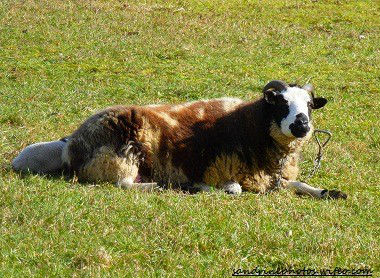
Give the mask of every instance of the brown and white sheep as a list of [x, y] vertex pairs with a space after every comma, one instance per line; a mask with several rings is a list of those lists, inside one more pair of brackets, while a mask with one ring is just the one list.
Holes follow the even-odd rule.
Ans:
[[204, 188], [211, 186], [223, 189], [230, 193], [239, 193], [243, 190], [260, 193], [268, 192], [278, 186], [291, 189], [299, 193], [317, 197], [346, 198], [346, 194], [339, 191], [315, 188], [297, 180], [299, 155], [302, 147], [312, 135], [313, 129], [310, 111], [323, 107], [327, 102], [326, 98], [314, 97], [311, 86], [300, 87], [293, 85], [289, 85], [282, 81], [271, 81], [263, 88], [263, 96], [257, 100], [248, 102], [233, 98], [203, 100], [179, 104], [136, 106], [116, 106], [108, 108], [88, 118], [67, 140], [62, 152], [62, 162], [64, 166], [75, 173], [80, 179], [91, 181], [105, 181], [114, 182], [126, 188], [139, 187], [143, 188], [151, 182], [156, 182], [175, 185], [190, 184]]
[[174, 105], [118, 106], [109, 108], [94, 115], [87, 120], [70, 136], [62, 140], [35, 144], [27, 147], [14, 160], [12, 164], [15, 170], [43, 173], [59, 171], [65, 168], [74, 173], [83, 180], [96, 181], [110, 181], [127, 188], [146, 188], [152, 186], [152, 181], [180, 186], [191, 184], [206, 191], [209, 186], [221, 188], [230, 193], [239, 193], [243, 190], [264, 193], [278, 187], [294, 189], [298, 193], [311, 195], [318, 198], [330, 197], [335, 198], [346, 198], [346, 194], [339, 191], [314, 188], [297, 180], [299, 155], [303, 144], [310, 138], [313, 131], [311, 120], [311, 110], [323, 107], [328, 100], [321, 98], [315, 98], [311, 86], [298, 87], [281, 81], [271, 81], [263, 88], [263, 97], [253, 102], [245, 102], [239, 99], [227, 98], [198, 101]]

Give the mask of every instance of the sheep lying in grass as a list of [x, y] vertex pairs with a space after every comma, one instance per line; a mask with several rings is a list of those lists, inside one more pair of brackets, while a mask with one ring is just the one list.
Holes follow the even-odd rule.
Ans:
[[[315, 188], [297, 180], [299, 154], [303, 145], [312, 135], [311, 111], [323, 107], [327, 102], [326, 98], [314, 97], [311, 86], [300, 87], [286, 84], [282, 81], [271, 81], [263, 88], [263, 96], [258, 100], [247, 102], [233, 98], [211, 99], [172, 105], [118, 106], [111, 107], [90, 117], [64, 142], [60, 141], [50, 142], [50, 146], [56, 147], [61, 156], [54, 154], [54, 167], [42, 166], [36, 172], [46, 172], [65, 168], [75, 173], [79, 179], [91, 181], [110, 181], [127, 188], [145, 188], [153, 182], [176, 185], [190, 184], [205, 190], [210, 186], [223, 189], [228, 193], [239, 194], [242, 190], [260, 193], [265, 193], [277, 187], [293, 189], [298, 193], [310, 195], [319, 198], [346, 198], [346, 194], [339, 191]], [[22, 170], [27, 168], [27, 163], [23, 165], [15, 158], [14, 169]], [[30, 149], [28, 155], [32, 156]], [[35, 170], [34, 166], [29, 168]]]

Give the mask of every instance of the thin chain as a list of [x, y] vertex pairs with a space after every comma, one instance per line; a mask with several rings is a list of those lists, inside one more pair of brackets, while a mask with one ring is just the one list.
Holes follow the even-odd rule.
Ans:
[[[313, 134], [314, 138], [318, 145], [318, 153], [315, 159], [314, 160], [314, 165], [313, 169], [308, 175], [305, 179], [309, 179], [315, 175], [315, 174], [320, 168], [323, 157], [323, 148], [327, 145], [330, 140], [332, 136], [332, 134], [330, 131], [326, 130], [324, 130], [316, 129]], [[317, 135], [317, 133], [322, 133], [326, 135], [327, 135], [327, 139], [322, 143], [321, 142]]]
[[[323, 149], [327, 144], [330, 140], [332, 136], [331, 132], [327, 130], [323, 130], [318, 129], [314, 130], [313, 135], [318, 145], [318, 153], [315, 159], [314, 160], [314, 165], [313, 169], [306, 178], [306, 180], [314, 176], [316, 172], [320, 169], [322, 158], [323, 160]], [[281, 187], [282, 172], [284, 168], [285, 164], [287, 160], [287, 157], [285, 157], [280, 159], [279, 164], [280, 165], [279, 170], [277, 174], [277, 179], [275, 180], [274, 185], [272, 190], [277, 190]], [[328, 136], [326, 140], [322, 143], [321, 142], [317, 135], [316, 134], [318, 133], [322, 133]]]

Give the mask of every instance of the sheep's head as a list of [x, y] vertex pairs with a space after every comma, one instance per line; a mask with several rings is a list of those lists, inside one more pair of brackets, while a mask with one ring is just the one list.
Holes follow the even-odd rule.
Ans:
[[312, 127], [311, 122], [311, 113], [312, 109], [318, 109], [323, 107], [327, 102], [326, 98], [318, 97], [314, 97], [312, 85], [306, 85], [302, 88], [297, 86], [289, 85], [282, 81], [275, 80], [268, 83], [263, 90], [265, 100], [268, 104], [268, 106], [275, 122], [278, 126], [283, 134], [288, 137], [302, 138], [309, 134]]

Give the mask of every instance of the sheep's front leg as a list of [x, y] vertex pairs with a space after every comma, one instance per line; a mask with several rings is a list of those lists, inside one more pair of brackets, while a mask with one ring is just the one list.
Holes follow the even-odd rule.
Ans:
[[317, 188], [311, 186], [305, 183], [297, 181], [285, 181], [285, 183], [286, 187], [290, 189], [295, 191], [298, 194], [304, 195], [308, 195], [321, 199], [329, 198], [334, 199], [346, 199], [347, 195], [344, 193], [340, 191], [336, 190], [332, 190]]
[[240, 195], [242, 193], [242, 189], [239, 183], [231, 181], [224, 183], [222, 187], [226, 193], [236, 195]]

